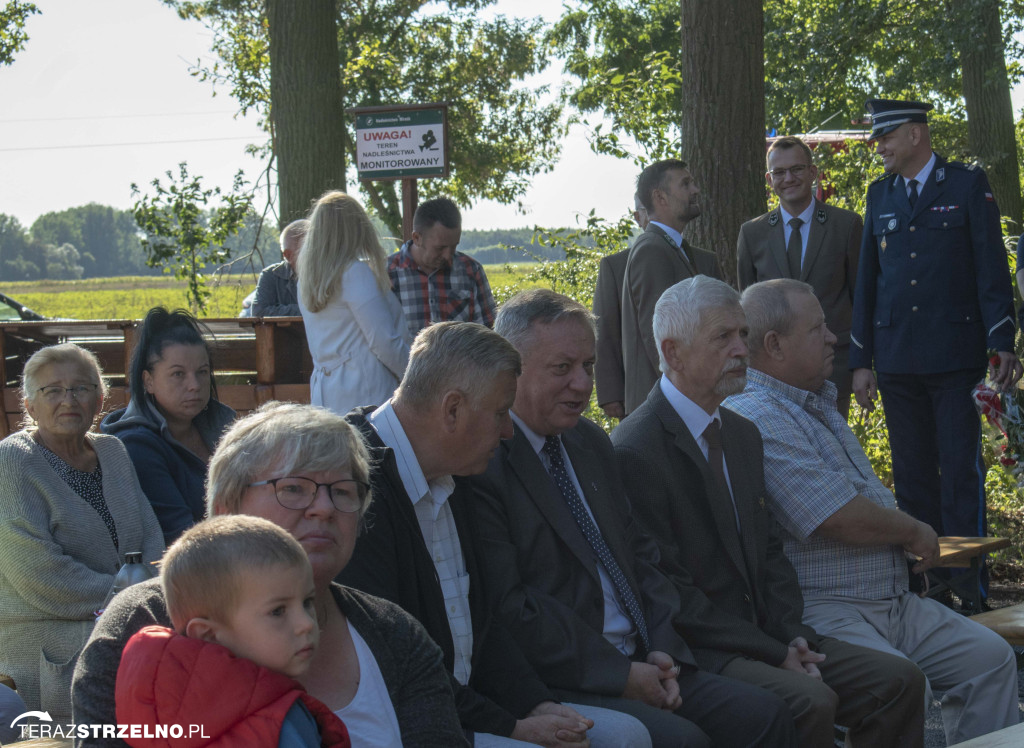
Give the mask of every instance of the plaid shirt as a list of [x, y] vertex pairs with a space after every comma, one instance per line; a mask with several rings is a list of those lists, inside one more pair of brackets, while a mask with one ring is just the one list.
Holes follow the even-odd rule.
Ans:
[[857, 439], [836, 408], [836, 387], [828, 380], [817, 393], [796, 388], [750, 368], [745, 392], [726, 399], [725, 406], [756, 423], [764, 441], [765, 480], [771, 509], [782, 526], [785, 551], [796, 570], [804, 597], [808, 601], [838, 596], [875, 600], [891, 598], [908, 590], [908, 573], [903, 549], [898, 546], [852, 546], [812, 534], [827, 519], [859, 494], [884, 508], [897, 508], [893, 495], [876, 476]]
[[482, 265], [471, 257], [460, 252], [455, 252], [451, 267], [428, 274], [419, 267], [409, 252], [411, 242], [406, 242], [401, 249], [389, 258], [388, 269], [392, 289], [402, 306], [412, 337], [431, 323], [451, 320], [476, 322], [492, 328], [495, 316], [495, 303]]

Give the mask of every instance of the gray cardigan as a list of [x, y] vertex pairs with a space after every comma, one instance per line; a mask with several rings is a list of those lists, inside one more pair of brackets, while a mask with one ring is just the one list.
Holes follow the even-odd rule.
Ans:
[[30, 710], [47, 710], [56, 723], [70, 718], [70, 684], [76, 658], [91, 633], [95, 620], [94, 613], [103, 603], [126, 552], [141, 551], [145, 562], [159, 560], [164, 550], [163, 535], [122, 443], [117, 438], [98, 434], [86, 435], [97, 455], [103, 473], [102, 490], [117, 529], [120, 549], [116, 549], [101, 515], [67, 485], [48, 463], [40, 446], [32, 437], [33, 429], [12, 434], [0, 442], [0, 671], [14, 678], [18, 691]]
[[[384, 600], [334, 583], [332, 591], [338, 607], [367, 643], [379, 667], [395, 710], [404, 748], [459, 748], [467, 745], [459, 721], [441, 651], [418, 622], [396, 605]], [[119, 595], [100, 619], [78, 662], [73, 685], [74, 719], [76, 724], [116, 724], [115, 685], [122, 650], [132, 635], [147, 625], [171, 626], [159, 581], [155, 579], [131, 587]], [[75, 738], [75, 747], [128, 748], [123, 740], [97, 738], [84, 740]]]

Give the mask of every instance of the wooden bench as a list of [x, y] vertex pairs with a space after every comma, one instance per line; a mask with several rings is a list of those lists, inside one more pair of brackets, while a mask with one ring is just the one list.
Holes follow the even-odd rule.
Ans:
[[1011, 645], [1024, 647], [1024, 603], [980, 613], [970, 617], [972, 620], [992, 630], [1008, 641]]
[[927, 595], [931, 597], [949, 589], [961, 597], [967, 595], [974, 606], [974, 610], [981, 610], [981, 593], [978, 582], [981, 559], [987, 554], [1009, 546], [1011, 541], [1007, 538], [989, 537], [959, 537], [952, 536], [938, 538], [940, 552], [939, 559], [933, 568], [960, 568], [967, 567], [967, 571], [948, 579], [941, 579], [929, 573], [930, 584]]

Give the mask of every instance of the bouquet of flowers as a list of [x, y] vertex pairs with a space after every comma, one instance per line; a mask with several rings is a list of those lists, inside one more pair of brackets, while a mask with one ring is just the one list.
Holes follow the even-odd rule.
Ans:
[[1001, 464], [1017, 477], [1018, 486], [1024, 487], [1024, 467], [1021, 463], [1024, 459], [1024, 391], [1015, 387], [1006, 393], [993, 389], [983, 380], [974, 389], [972, 393], [976, 405], [980, 413], [1000, 434], [995, 438], [1003, 443], [996, 450]]

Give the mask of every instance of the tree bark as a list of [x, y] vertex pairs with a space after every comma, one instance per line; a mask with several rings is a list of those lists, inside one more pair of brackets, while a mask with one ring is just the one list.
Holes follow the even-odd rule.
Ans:
[[267, 9], [271, 79], [271, 116], [274, 149], [278, 166], [277, 172], [280, 228], [306, 215], [314, 202], [323, 192], [332, 189], [345, 190], [345, 133], [336, 19], [334, 0], [267, 0]]
[[703, 193], [702, 216], [687, 227], [687, 236], [695, 245], [716, 252], [728, 282], [736, 284], [736, 245], [740, 224], [766, 211], [763, 166], [765, 155], [764, 62], [763, 8], [761, 0], [681, 0], [682, 90], [681, 153]]
[[1012, 233], [1021, 233], [1022, 201], [1012, 105], [1005, 61], [999, 0], [972, 0], [960, 9], [965, 12], [964, 34], [960, 36], [960, 52], [962, 68], [962, 89], [968, 116], [968, 145], [986, 171], [1001, 214], [1010, 218], [1014, 223], [1011, 228]]

